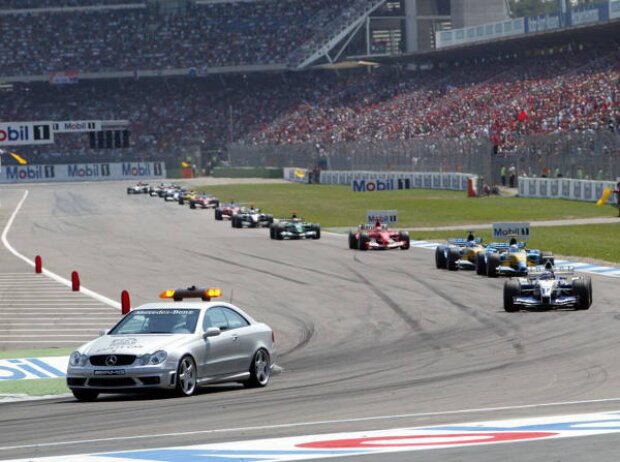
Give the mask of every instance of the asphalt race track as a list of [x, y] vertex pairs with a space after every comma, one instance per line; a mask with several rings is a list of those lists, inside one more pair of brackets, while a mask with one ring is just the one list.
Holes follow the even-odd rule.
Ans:
[[[225, 297], [275, 328], [279, 352], [278, 363], [284, 370], [263, 390], [248, 390], [235, 386], [210, 387], [192, 398], [105, 396], [93, 403], [78, 403], [72, 398], [5, 404], [0, 407], [0, 459], [9, 459], [224, 442], [282, 436], [385, 429], [525, 417], [620, 410], [620, 296], [619, 279], [593, 276], [594, 305], [586, 312], [505, 313], [501, 307], [502, 279], [492, 280], [463, 271], [453, 273], [434, 269], [434, 252], [416, 248], [407, 251], [363, 252], [348, 250], [346, 238], [325, 233], [320, 241], [270, 241], [267, 229], [236, 230], [227, 222], [214, 222], [213, 210], [194, 210], [143, 195], [126, 196], [126, 183], [93, 183], [89, 184], [28, 186], [29, 194], [7, 237], [13, 246], [29, 258], [41, 254], [48, 269], [66, 277], [76, 268], [84, 286], [117, 301], [123, 288], [130, 292], [133, 306], [156, 299], [162, 290], [194, 284], [222, 287]], [[576, 461], [618, 461], [620, 434], [451, 449], [354, 457], [364, 461], [522, 461], [547, 460]], [[3, 210], [16, 208], [25, 188], [3, 187], [0, 193]]]

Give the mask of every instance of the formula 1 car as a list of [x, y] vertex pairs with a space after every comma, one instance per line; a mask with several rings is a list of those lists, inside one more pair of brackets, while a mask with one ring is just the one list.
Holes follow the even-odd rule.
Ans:
[[198, 195], [197, 191], [191, 190], [183, 190], [178, 197], [178, 201], [179, 205], [183, 205], [186, 203], [188, 203]]
[[127, 187], [127, 194], [141, 194], [148, 193], [149, 189], [149, 185], [146, 183], [138, 182], [137, 184], [133, 186]]
[[478, 254], [484, 252], [484, 247], [481, 238], [475, 238], [473, 234], [469, 233], [466, 239], [459, 238], [455, 239], [448, 239], [448, 245], [440, 245], [436, 248], [435, 255], [436, 267], [439, 269], [447, 269], [453, 271], [460, 269], [467, 269], [474, 270], [476, 266], [476, 259]]
[[163, 197], [164, 201], [168, 202], [169, 201], [178, 202], [180, 197], [187, 192], [183, 189], [177, 186], [176, 186], [166, 189], [161, 197]]
[[201, 194], [194, 197], [194, 198], [189, 200], [189, 208], [193, 209], [200, 208], [204, 209], [207, 208], [215, 208], [219, 207], [219, 199], [211, 195], [207, 194]]
[[538, 309], [554, 309], [566, 307], [573, 307], [578, 310], [588, 310], [592, 303], [592, 285], [590, 277], [575, 276], [572, 267], [561, 267], [555, 270], [549, 262], [545, 267], [532, 268], [525, 278], [512, 278], [505, 282], [503, 292], [504, 309], [508, 312], [516, 312], [523, 308]]
[[410, 248], [410, 238], [408, 232], [390, 229], [386, 226], [377, 221], [374, 226], [369, 224], [360, 224], [356, 231], [351, 230], [349, 233], [349, 249], [358, 249], [363, 251], [370, 250], [383, 250], [399, 248], [402, 250], [406, 250]]
[[222, 204], [214, 209], [214, 214], [215, 220], [220, 221], [224, 219], [230, 219], [242, 209], [239, 203], [232, 202]]
[[274, 222], [273, 215], [263, 213], [259, 208], [244, 208], [246, 207], [240, 209], [238, 213], [234, 214], [231, 219], [231, 226], [236, 228], [253, 227], [251, 228], [260, 227], [265, 227], [269, 226]]
[[510, 243], [502, 242], [491, 243], [486, 246], [485, 251], [478, 254], [476, 258], [476, 272], [480, 275], [487, 275], [488, 277], [507, 276], [525, 276], [528, 272], [528, 268], [536, 266], [543, 266], [548, 263], [554, 264], [554, 258], [551, 252], [529, 249], [526, 248], [525, 242], [517, 242], [513, 238]]
[[303, 218], [292, 217], [287, 219], [274, 219], [274, 222], [270, 226], [270, 238], [278, 240], [289, 239], [320, 239], [321, 235], [320, 225], [316, 223], [310, 223], [303, 220]]

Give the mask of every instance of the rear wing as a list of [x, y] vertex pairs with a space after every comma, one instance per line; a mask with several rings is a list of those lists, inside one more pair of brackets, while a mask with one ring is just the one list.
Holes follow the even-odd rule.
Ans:
[[546, 266], [536, 266], [528, 270], [528, 278], [534, 279], [539, 277], [546, 272], [553, 271], [554, 275], [557, 276], [566, 277], [574, 275], [574, 267], [570, 266], [563, 266], [553, 267], [551, 270], [544, 267]]
[[[488, 248], [499, 250], [504, 250], [504, 251], [509, 249], [510, 245], [508, 242], [494, 242], [488, 244], [487, 247]], [[519, 242], [516, 244], [520, 250], [526, 247], [526, 243], [524, 242]]]
[[482, 242], [482, 238], [476, 238], [472, 241], [468, 241], [467, 239], [463, 238], [455, 238], [451, 239], [448, 239], [448, 244], [451, 244], [459, 246], [465, 246], [472, 242], [476, 244], [481, 244]]

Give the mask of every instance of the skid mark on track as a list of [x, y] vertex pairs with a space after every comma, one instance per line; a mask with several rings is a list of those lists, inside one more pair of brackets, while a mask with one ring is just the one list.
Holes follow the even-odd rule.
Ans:
[[259, 268], [234, 262], [227, 259], [216, 257], [212, 255], [205, 253], [197, 251], [184, 248], [177, 248], [177, 250], [182, 251], [191, 255], [198, 255], [207, 258], [211, 260], [230, 265], [240, 268], [249, 270], [274, 277], [283, 280], [297, 284], [306, 286], [309, 285], [306, 281], [302, 281], [292, 278], [268, 271], [262, 268]]
[[[426, 287], [439, 297], [443, 299], [467, 315], [473, 318], [485, 327], [489, 329], [499, 337], [507, 341], [518, 355], [525, 355], [525, 348], [521, 342], [514, 337], [515, 333], [503, 328], [482, 315], [476, 310], [462, 303], [437, 286], [431, 283], [429, 278], [423, 280], [418, 276], [409, 272], [404, 272], [418, 283]], [[504, 320], [510, 327], [514, 331], [518, 331], [519, 327], [510, 321]]]
[[[416, 320], [397, 303], [382, 290], [376, 286], [362, 274], [350, 266], [348, 269], [354, 274], [367, 286], [396, 314], [414, 331], [435, 350], [442, 350], [442, 346], [437, 342], [435, 341], [434, 337], [423, 329], [418, 321]], [[355, 261], [359, 261], [356, 254]]]
[[287, 267], [291, 268], [304, 270], [312, 272], [314, 274], [319, 274], [327, 276], [333, 279], [339, 279], [347, 282], [358, 283], [360, 281], [355, 279], [346, 277], [340, 274], [324, 271], [321, 270], [314, 267], [307, 267], [299, 265], [295, 265], [278, 260], [269, 258], [263, 256], [247, 253], [241, 252], [237, 252], [238, 254], [246, 256], [257, 259], [263, 261], [267, 261]]

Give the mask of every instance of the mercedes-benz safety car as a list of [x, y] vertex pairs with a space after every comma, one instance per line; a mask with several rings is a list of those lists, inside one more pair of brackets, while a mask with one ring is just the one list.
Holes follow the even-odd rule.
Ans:
[[204, 209], [209, 208], [215, 208], [219, 207], [219, 199], [211, 195], [207, 194], [200, 194], [189, 200], [189, 207], [192, 209], [200, 208]]
[[362, 224], [355, 230], [350, 230], [348, 240], [350, 249], [358, 249], [363, 251], [370, 250], [378, 250], [397, 249], [406, 250], [410, 248], [410, 237], [408, 232], [391, 229], [378, 221], [374, 225], [368, 224]]
[[135, 185], [127, 187], [127, 194], [144, 194], [149, 192], [149, 186], [147, 183], [139, 182]]
[[305, 219], [294, 216], [290, 218], [274, 219], [273, 223], [270, 226], [270, 238], [278, 240], [289, 239], [320, 239], [321, 235], [321, 231], [320, 224], [307, 222], [303, 220]]
[[435, 254], [436, 267], [439, 269], [447, 269], [453, 271], [460, 269], [465, 269], [474, 270], [476, 267], [476, 260], [479, 253], [483, 253], [485, 248], [482, 244], [482, 238], [477, 238], [470, 232], [466, 239], [459, 238], [453, 239], [448, 239], [448, 245], [440, 245], [436, 247]]
[[264, 213], [259, 208], [248, 208], [244, 207], [231, 217], [231, 226], [237, 228], [244, 228], [249, 227], [253, 228], [260, 227], [268, 227], [274, 222], [273, 215]]
[[505, 282], [503, 292], [504, 309], [508, 312], [515, 312], [521, 309], [544, 310], [572, 307], [578, 310], [588, 310], [592, 303], [592, 283], [590, 278], [585, 276], [576, 276], [572, 268], [568, 267], [562, 267], [555, 269], [549, 264], [545, 267], [537, 267], [530, 270], [527, 277], [510, 279]]
[[[269, 326], [256, 320], [238, 306], [212, 299], [221, 296], [220, 289], [189, 289], [167, 290], [160, 296], [174, 302], [150, 303], [131, 310], [106, 334], [80, 347], [70, 355], [67, 373], [67, 384], [78, 401], [93, 401], [102, 393], [145, 392], [155, 390], [169, 390], [181, 396], [190, 396], [200, 387], [216, 383], [237, 382], [249, 387], [265, 387], [269, 382], [276, 352], [274, 332]], [[201, 298], [203, 301], [182, 301], [187, 298]]]
[[488, 277], [507, 276], [522, 276], [527, 275], [528, 268], [536, 266], [543, 266], [548, 262], [554, 265], [554, 257], [552, 253], [535, 249], [527, 249], [524, 242], [517, 242], [512, 239], [510, 243], [502, 242], [491, 243], [486, 246], [485, 251], [478, 254], [476, 258], [476, 273], [482, 275], [487, 275]]
[[224, 203], [214, 209], [214, 214], [215, 220], [220, 221], [226, 219], [230, 219], [241, 210], [240, 204], [233, 202], [227, 202], [229, 203]]

